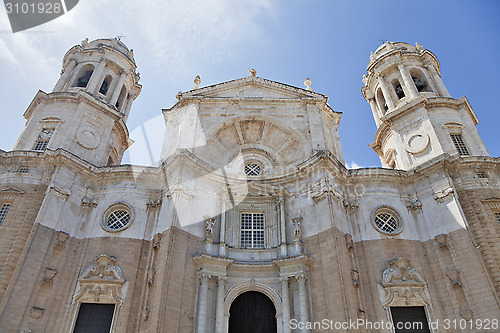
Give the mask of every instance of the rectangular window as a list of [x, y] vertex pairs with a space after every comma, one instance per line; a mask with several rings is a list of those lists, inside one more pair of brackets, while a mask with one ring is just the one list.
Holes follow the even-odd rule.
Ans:
[[499, 223], [500, 223], [500, 212], [496, 212], [494, 213], [496, 218]]
[[115, 306], [114, 304], [103, 304], [85, 303], [81, 303], [78, 315], [73, 333], [109, 333], [111, 328]]
[[390, 307], [392, 317], [395, 330], [395, 333], [430, 333], [430, 331], [424, 307], [420, 306], [414, 307]]
[[47, 147], [51, 137], [53, 133], [53, 129], [48, 129], [44, 128], [38, 137], [38, 138], [33, 149], [37, 151], [45, 151]]
[[485, 172], [477, 172], [477, 177], [480, 179], [486, 179], [488, 178]]
[[450, 134], [451, 138], [456, 148], [458, 153], [462, 156], [469, 156], [470, 154], [463, 140], [462, 135], [458, 134]]
[[18, 170], [19, 173], [27, 173], [29, 172], [29, 168], [26, 166], [21, 166]]
[[7, 204], [3, 204], [0, 208], [0, 225], [2, 225], [10, 209], [11, 205], [10, 203], [5, 203]]
[[241, 248], [264, 248], [264, 213], [259, 213], [241, 212]]

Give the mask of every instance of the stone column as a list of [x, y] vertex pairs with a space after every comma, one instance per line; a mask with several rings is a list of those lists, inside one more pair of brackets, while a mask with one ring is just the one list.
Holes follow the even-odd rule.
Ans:
[[288, 281], [288, 277], [281, 277], [280, 279], [281, 283], [282, 297], [282, 308], [283, 328], [283, 332], [285, 333], [289, 333], [291, 332], [290, 327], [290, 307], [289, 296]]
[[130, 113], [130, 111], [134, 97], [130, 95], [127, 99], [126, 102], [126, 107], [123, 113], [124, 113], [123, 121], [124, 119], [125, 123]]
[[395, 106], [393, 100], [392, 101], [392, 96], [389, 90], [389, 88], [387, 84], [382, 76], [378, 76], [378, 81], [381, 88], [387, 105], [389, 110], [394, 109]]
[[222, 198], [221, 204], [220, 221], [220, 225], [219, 246], [219, 255], [221, 256], [225, 256], [226, 254], [226, 215], [227, 205], [226, 198]]
[[426, 66], [426, 67], [432, 75], [432, 77], [436, 83], [438, 87], [438, 91], [441, 96], [447, 97], [451, 97], [444, 84], [441, 77], [438, 73], [434, 66], [431, 64], [427, 65]]
[[[299, 290], [299, 294], [300, 316], [300, 321], [304, 323], [308, 322], [309, 320], [307, 303], [306, 282], [306, 276], [305, 274], [301, 274], [297, 276], [296, 275], [297, 282], [298, 280]], [[304, 329], [304, 332], [308, 332], [308, 330]]]
[[207, 305], [208, 297], [208, 283], [211, 276], [205, 273], [203, 273], [199, 276], [201, 283], [199, 291], [198, 323], [198, 327], [197, 332], [200, 333], [204, 333], [206, 330], [206, 323], [207, 311], [208, 303]]
[[418, 92], [412, 79], [408, 69], [402, 64], [398, 64], [398, 68], [403, 79], [404, 83], [404, 84], [409, 92], [411, 98], [414, 98], [418, 96]]
[[125, 81], [126, 77], [126, 73], [124, 72], [122, 72], [119, 79], [117, 85], [116, 83], [115, 89], [112, 96], [110, 100], [110, 104], [114, 106], [116, 103], [119, 97], [123, 84]]
[[378, 107], [376, 103], [375, 98], [371, 97], [373, 98], [369, 99], [369, 103], [371, 107], [375, 122], [376, 122], [377, 127], [381, 124], [380, 115], [378, 109]]
[[53, 92], [61, 92], [71, 75], [73, 70], [75, 67], [77, 63], [75, 59], [71, 59], [70, 61], [64, 70], [53, 90]]
[[223, 332], [224, 330], [224, 299], [225, 289], [224, 291], [226, 278], [222, 276], [219, 276], [218, 279], [217, 299], [216, 308], [216, 327], [215, 331], [218, 332]]
[[102, 77], [102, 75], [106, 66], [106, 61], [102, 58], [101, 61], [93, 73], [87, 86], [87, 91], [91, 93], [95, 93], [97, 89], [97, 85], [100, 81]]
[[282, 257], [286, 257], [287, 255], [287, 250], [286, 229], [285, 213], [284, 204], [284, 199], [281, 195], [278, 200], [278, 205], [280, 224], [280, 229], [281, 233], [280, 238], [280, 253]]

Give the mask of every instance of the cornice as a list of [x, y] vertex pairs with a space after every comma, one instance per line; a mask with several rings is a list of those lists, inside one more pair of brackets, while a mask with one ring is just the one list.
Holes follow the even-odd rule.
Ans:
[[[372, 168], [348, 169], [331, 153], [327, 151], [320, 151], [302, 163], [294, 170], [282, 174], [270, 175], [261, 179], [255, 179], [250, 183], [258, 186], [271, 186], [271, 188], [283, 188], [286, 184], [307, 179], [316, 171], [326, 167], [329, 172], [319, 179], [315, 178], [314, 186], [320, 186], [322, 181], [326, 179], [332, 184], [342, 183], [382, 181], [387, 182], [409, 183], [418, 181], [428, 175], [447, 170], [471, 170], [470, 165], [484, 166], [491, 170], [497, 170], [500, 165], [500, 158], [485, 156], [476, 156], [462, 157], [455, 155], [442, 154], [408, 171], [382, 168]], [[0, 161], [7, 159], [30, 158], [30, 165], [36, 165], [38, 161], [50, 164], [56, 168], [62, 165], [73, 170], [89, 179], [101, 182], [113, 180], [124, 180], [128, 179], [146, 184], [154, 184], [159, 189], [176, 183], [174, 178], [167, 182], [168, 176], [178, 168], [191, 168], [195, 175], [202, 173], [207, 175], [207, 180], [223, 184], [229, 181], [235, 184], [242, 181], [246, 181], [246, 177], [236, 174], [223, 174], [221, 170], [212, 167], [186, 150], [181, 150], [166, 160], [159, 167], [150, 167], [127, 165], [108, 167], [98, 167], [63, 149], [49, 150], [44, 152], [24, 151], [17, 150], [8, 152], [0, 150]], [[273, 194], [279, 195], [279, 191]]]
[[63, 65], [65, 66], [71, 59], [75, 55], [79, 53], [95, 53], [93, 52], [105, 53], [104, 51], [105, 49], [112, 52], [117, 54], [127, 62], [129, 66], [135, 69], [137, 68], [135, 60], [122, 52], [105, 44], [102, 44], [101, 47], [87, 47], [85, 48], [80, 45], [74, 45], [71, 49], [67, 51], [63, 58]]
[[384, 139], [390, 129], [391, 124], [400, 117], [405, 115], [409, 112], [413, 111], [419, 107], [423, 106], [427, 112], [433, 112], [432, 108], [439, 107], [450, 107], [456, 110], [463, 106], [475, 126], [478, 124], [478, 119], [467, 99], [465, 96], [458, 99], [443, 97], [429, 97], [421, 94], [418, 98], [413, 100], [406, 104], [397, 107], [381, 118], [382, 124], [377, 129], [374, 140], [370, 145], [373, 150], [378, 153]]

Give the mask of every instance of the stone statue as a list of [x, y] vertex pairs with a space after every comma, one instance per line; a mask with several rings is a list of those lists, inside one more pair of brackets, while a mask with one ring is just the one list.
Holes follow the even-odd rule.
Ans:
[[201, 84], [201, 79], [199, 75], [197, 75], [194, 80], [195, 86], [194, 85], [193, 89], [198, 89], [200, 84]]
[[213, 218], [207, 218], [205, 221], [206, 232], [206, 236], [207, 238], [212, 237], [213, 229], [213, 227], [215, 223], [215, 219]]
[[306, 90], [307, 90], [311, 91], [312, 90], [310, 86], [312, 83], [310, 79], [308, 78], [306, 78], [304, 82], [305, 87], [306, 85]]

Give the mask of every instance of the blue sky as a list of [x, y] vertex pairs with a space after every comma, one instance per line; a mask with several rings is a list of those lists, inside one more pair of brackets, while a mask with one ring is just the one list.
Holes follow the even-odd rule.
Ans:
[[82, 1], [66, 15], [41, 26], [15, 34], [11, 33], [5, 9], [0, 7], [0, 110], [3, 127], [0, 133], [0, 149], [11, 150], [24, 126], [23, 113], [38, 90], [51, 91], [59, 76], [62, 58], [67, 50], [87, 37], [91, 39], [124, 35], [123, 42], [134, 49], [143, 91], [133, 106], [128, 123], [130, 131], [160, 114], [162, 108], [168, 108], [174, 103], [177, 92], [191, 89], [195, 75], [201, 76], [203, 86], [247, 76], [249, 67], [256, 68], [258, 76], [301, 87], [306, 77], [311, 78], [313, 90], [329, 96], [329, 103], [335, 110], [343, 112], [339, 133], [347, 165], [380, 166], [378, 156], [367, 145], [372, 142], [376, 128], [369, 105], [363, 98], [360, 89], [370, 55], [384, 40], [418, 42], [436, 54], [440, 61], [443, 80], [453, 98], [467, 96], [480, 121], [477, 129], [492, 156], [500, 156], [497, 131], [500, 120], [500, 111], [497, 103], [498, 71], [500, 48], [500, 4], [496, 1], [425, 1], [400, 1], [254, 0], [119, 1]]

